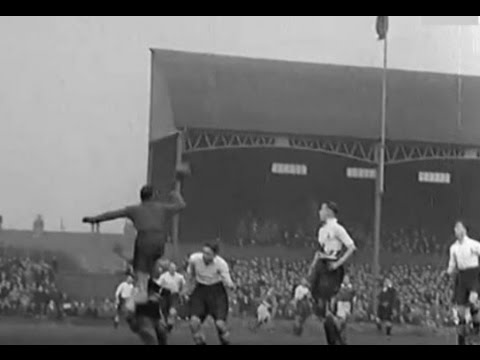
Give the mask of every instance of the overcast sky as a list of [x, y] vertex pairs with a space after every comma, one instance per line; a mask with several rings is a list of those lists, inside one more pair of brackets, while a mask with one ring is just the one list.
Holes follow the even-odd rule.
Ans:
[[[381, 44], [375, 39], [375, 16], [355, 17], [212, 17], [0, 17], [0, 210], [7, 228], [30, 228], [35, 214], [44, 214], [47, 229], [58, 229], [62, 216], [68, 230], [86, 230], [79, 222], [82, 216], [137, 201], [137, 190], [146, 180], [149, 92], [149, 48], [153, 47], [313, 62], [368, 66], [381, 66]], [[420, 17], [390, 17], [390, 65], [394, 68], [480, 75], [480, 27], [422, 27]], [[118, 222], [103, 228], [109, 231], [120, 230], [122, 223]]]

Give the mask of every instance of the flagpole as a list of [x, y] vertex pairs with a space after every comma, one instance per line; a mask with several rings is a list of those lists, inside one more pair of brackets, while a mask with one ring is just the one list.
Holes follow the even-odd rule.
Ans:
[[381, 122], [380, 142], [376, 145], [376, 156], [377, 172], [375, 188], [375, 205], [374, 228], [374, 240], [373, 263], [373, 291], [373, 298], [374, 312], [376, 315], [377, 307], [377, 298], [380, 275], [380, 254], [381, 232], [381, 224], [382, 202], [384, 190], [385, 164], [386, 132], [386, 118], [387, 96], [387, 80], [388, 58], [388, 36], [386, 31], [385, 37], [383, 40], [383, 61], [382, 84]]
[[[178, 213], [174, 215], [172, 223], [172, 238], [174, 257], [175, 261], [179, 264], [181, 260], [180, 253], [179, 241], [180, 223], [180, 214]], [[184, 147], [184, 132], [179, 132], [176, 139], [176, 144], [177, 148], [176, 153], [176, 165], [175, 169], [177, 172], [182, 163]], [[182, 182], [176, 174], [175, 187], [174, 189], [180, 194], [182, 187]]]

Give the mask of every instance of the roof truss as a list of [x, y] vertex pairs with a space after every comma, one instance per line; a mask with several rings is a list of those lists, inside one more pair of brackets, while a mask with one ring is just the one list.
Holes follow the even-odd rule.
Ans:
[[[268, 148], [279, 148], [319, 152], [348, 158], [374, 164], [377, 144], [373, 141], [320, 137], [313, 137], [293, 135], [281, 135], [211, 130], [195, 130], [185, 130], [184, 143], [185, 153], [229, 149]], [[437, 160], [480, 160], [480, 148], [476, 148], [445, 144], [445, 145], [410, 143], [388, 142], [386, 149], [386, 155], [385, 160], [387, 165], [416, 161]]]

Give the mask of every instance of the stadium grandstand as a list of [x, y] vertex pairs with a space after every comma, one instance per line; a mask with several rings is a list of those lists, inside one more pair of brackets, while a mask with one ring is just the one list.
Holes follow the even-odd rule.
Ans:
[[[218, 237], [231, 241], [242, 219], [257, 217], [266, 222], [270, 216], [285, 226], [288, 211], [303, 219], [311, 218], [317, 200], [333, 198], [342, 205], [343, 218], [368, 233], [373, 221], [373, 184], [375, 161], [375, 147], [379, 138], [381, 98], [381, 70], [371, 68], [301, 63], [157, 50], [152, 50], [152, 91], [149, 174], [152, 183], [161, 188], [170, 186], [173, 181], [173, 169], [178, 157], [189, 161], [195, 175], [184, 183], [184, 190], [189, 206], [182, 221], [182, 239], [204, 240]], [[439, 237], [441, 242], [449, 241], [451, 231], [449, 222], [444, 220], [462, 216], [475, 225], [480, 190], [473, 186], [480, 175], [479, 162], [480, 126], [477, 120], [480, 78], [432, 73], [388, 70], [388, 85], [386, 175], [386, 192], [383, 218], [386, 225], [400, 234], [415, 228], [415, 236]], [[462, 92], [461, 103], [458, 97], [459, 85]], [[308, 233], [316, 226], [310, 224]]]
[[[318, 223], [316, 210], [321, 200], [332, 199], [341, 204], [341, 219], [354, 235], [362, 250], [356, 262], [371, 263], [374, 209], [375, 149], [379, 141], [382, 93], [382, 69], [305, 63], [192, 53], [153, 49], [149, 167], [149, 179], [157, 188], [168, 189], [174, 181], [174, 165], [186, 160], [190, 164], [193, 176], [183, 182], [183, 191], [189, 205], [179, 223], [179, 243], [200, 242], [216, 239], [222, 243], [242, 247], [312, 248]], [[452, 241], [452, 222], [460, 216], [469, 222], [475, 237], [480, 190], [474, 185], [480, 177], [479, 156], [480, 126], [476, 118], [479, 108], [480, 78], [469, 76], [388, 69], [386, 175], [382, 219], [381, 252], [384, 274], [389, 274], [396, 261], [399, 268], [394, 273], [406, 275], [394, 283], [406, 294], [405, 305], [411, 309], [422, 303], [420, 314], [437, 312], [427, 307], [449, 303], [447, 285], [434, 282], [447, 260], [447, 249]], [[437, 290], [427, 291], [429, 300], [425, 303], [422, 293], [436, 285]], [[418, 281], [416, 285], [409, 283], [412, 272]]]
[[[239, 289], [231, 301], [235, 314], [253, 314], [257, 295], [273, 285], [279, 295], [280, 317], [292, 316], [288, 305], [291, 289], [308, 267], [318, 225], [317, 210], [320, 201], [334, 199], [340, 206], [342, 220], [361, 248], [351, 268], [355, 285], [363, 295], [359, 303], [359, 320], [369, 320], [372, 313], [369, 295], [372, 282], [370, 263], [372, 248], [375, 164], [375, 147], [378, 142], [381, 104], [381, 70], [372, 68], [302, 63], [203, 54], [153, 49], [152, 54], [152, 76], [149, 169], [149, 181], [160, 190], [170, 189], [175, 181], [175, 167], [181, 161], [189, 162], [193, 174], [181, 183], [188, 207], [180, 219], [178, 235], [172, 234], [174, 242], [178, 241], [179, 252], [169, 247], [167, 255], [181, 261], [205, 241], [218, 240], [221, 244], [222, 255], [231, 261], [234, 276], [238, 279]], [[424, 323], [433, 319], [437, 324], [451, 324], [448, 284], [438, 276], [447, 259], [446, 250], [452, 240], [452, 223], [458, 215], [468, 220], [475, 236], [480, 190], [475, 185], [480, 179], [480, 124], [475, 120], [479, 110], [480, 78], [455, 75], [389, 70], [387, 120], [386, 185], [382, 219], [381, 258], [384, 274], [392, 279], [402, 295], [402, 322]], [[46, 261], [56, 254], [59, 264], [55, 284], [86, 313], [89, 301], [100, 302], [107, 307], [126, 264], [111, 251], [119, 245], [129, 254], [133, 248], [133, 236], [94, 233], [44, 232], [38, 238], [31, 232], [4, 229], [0, 234], [3, 258], [30, 259], [30, 253], [18, 249], [38, 250]], [[458, 99], [459, 85], [462, 91], [462, 100]]]

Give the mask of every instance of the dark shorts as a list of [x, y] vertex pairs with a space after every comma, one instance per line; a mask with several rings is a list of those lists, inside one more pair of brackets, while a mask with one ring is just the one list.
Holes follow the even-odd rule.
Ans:
[[480, 268], [473, 268], [467, 270], [459, 271], [455, 279], [454, 290], [454, 294], [453, 301], [455, 305], [461, 305], [459, 306], [469, 305], [469, 296], [471, 292], [480, 292]]
[[203, 322], [210, 315], [214, 320], [219, 320], [226, 321], [228, 316], [229, 307], [228, 296], [224, 286], [221, 282], [214, 285], [205, 285], [197, 284], [197, 285], [190, 298], [190, 316], [199, 318]]
[[127, 299], [119, 298], [118, 304], [116, 309], [117, 313], [117, 314], [121, 314], [123, 313], [126, 300]]
[[138, 335], [142, 341], [144, 345], [167, 345], [167, 337], [168, 333], [165, 326], [162, 321], [159, 321], [158, 319], [147, 316], [140, 314], [128, 318], [127, 321], [132, 332]]
[[148, 274], [151, 274], [157, 261], [163, 257], [165, 249], [165, 245], [166, 241], [164, 239], [154, 238], [148, 238], [144, 237], [142, 238], [137, 238], [135, 244], [134, 251], [133, 268], [135, 272], [140, 272]]
[[296, 305], [295, 311], [295, 315], [301, 319], [301, 320], [305, 320], [310, 316], [311, 312], [311, 304], [309, 300], [307, 299], [303, 299], [305, 300], [298, 301]]
[[180, 307], [181, 302], [180, 299], [180, 295], [177, 293], [172, 293], [169, 291], [165, 289], [163, 289], [160, 294], [161, 294], [161, 310], [165, 317], [168, 317], [170, 310], [173, 309], [178, 310]]
[[[164, 298], [160, 296], [159, 298], [153, 299], [148, 300], [148, 302], [144, 304], [136, 304], [135, 315], [137, 316], [141, 316], [153, 319], [154, 320], [158, 320], [162, 319], [164, 315], [162, 311], [165, 307], [165, 303]], [[149, 279], [148, 284], [148, 295], [154, 295], [159, 294], [161, 288], [151, 279]]]
[[315, 300], [329, 301], [338, 293], [340, 289], [344, 279], [345, 271], [344, 267], [340, 267], [335, 270], [329, 270], [328, 266], [331, 261], [329, 260], [319, 260], [316, 265], [310, 280], [311, 283], [312, 295]]
[[380, 321], [385, 322], [389, 322], [393, 321], [393, 307], [389, 306], [378, 305], [377, 314]]
[[162, 304], [161, 302], [153, 301], [148, 301], [147, 303], [143, 304], [137, 304], [135, 311], [135, 316], [145, 317], [146, 318], [150, 318], [154, 320], [158, 320], [162, 319], [162, 315], [160, 311]]
[[180, 306], [180, 297], [178, 293], [170, 293], [166, 300], [168, 308], [178, 310], [178, 309]]

